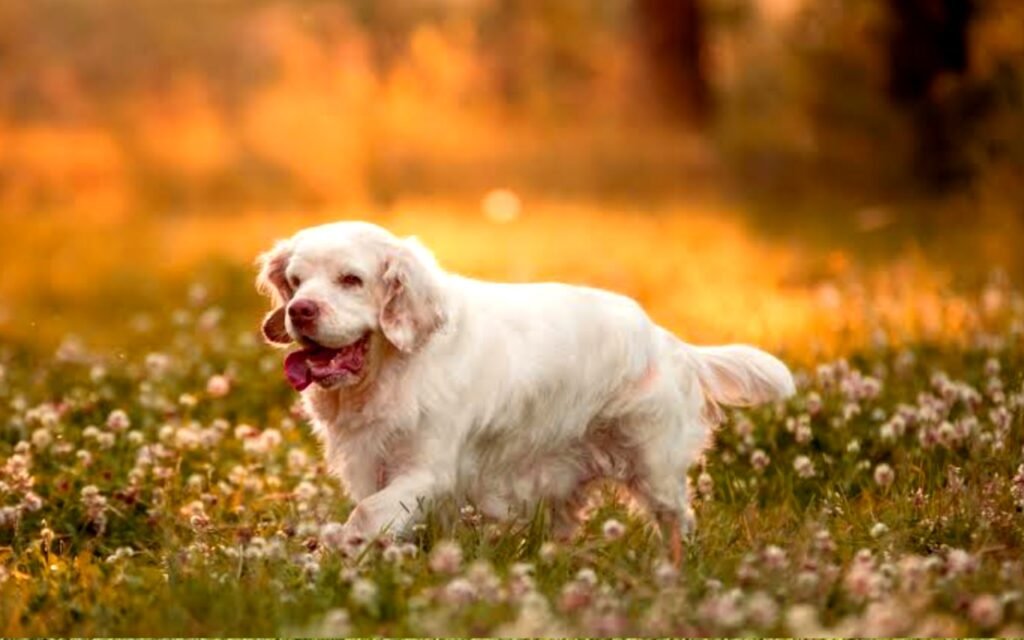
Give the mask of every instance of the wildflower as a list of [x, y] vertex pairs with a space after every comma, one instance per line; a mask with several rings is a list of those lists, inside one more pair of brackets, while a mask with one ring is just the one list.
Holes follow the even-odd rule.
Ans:
[[210, 377], [207, 382], [206, 389], [207, 394], [213, 398], [221, 398], [227, 395], [231, 389], [231, 383], [229, 378], [224, 375], [217, 374]]
[[987, 377], [992, 377], [996, 376], [1000, 373], [1001, 367], [999, 360], [993, 357], [991, 357], [986, 360], [984, 367], [984, 372]]
[[967, 552], [961, 549], [952, 549], [947, 553], [946, 564], [949, 574], [953, 577], [967, 573], [973, 572], [977, 567], [977, 559]]
[[37, 450], [42, 451], [46, 450], [49, 447], [53, 440], [52, 432], [46, 428], [40, 428], [33, 431], [31, 435], [31, 440], [33, 445]]
[[702, 619], [718, 627], [729, 629], [735, 628], [743, 624], [744, 612], [739, 606], [740, 592], [737, 588], [722, 594], [712, 594], [705, 598], [698, 606], [698, 614]]
[[565, 584], [562, 589], [559, 602], [559, 608], [564, 612], [569, 612], [576, 611], [590, 604], [592, 596], [592, 588], [588, 585], [577, 580], [573, 580]]
[[990, 594], [984, 594], [975, 598], [971, 603], [969, 609], [969, 616], [978, 626], [987, 629], [997, 626], [1002, 622], [1003, 616], [1003, 606], [1001, 601], [996, 597]]
[[548, 563], [552, 562], [556, 558], [559, 551], [558, 545], [550, 540], [542, 544], [538, 553], [539, 557], [543, 562]]
[[870, 531], [871, 538], [879, 538], [883, 536], [889, 532], [889, 528], [884, 523], [878, 522], [873, 525]]
[[319, 633], [310, 635], [325, 637], [347, 637], [351, 635], [352, 631], [349, 612], [345, 609], [341, 608], [335, 608], [326, 612], [320, 624]]
[[844, 579], [844, 586], [850, 596], [859, 601], [876, 599], [881, 595], [884, 585], [883, 578], [876, 570], [869, 553], [865, 554], [858, 553]]
[[625, 534], [626, 528], [624, 524], [614, 518], [610, 518], [603, 523], [602, 530], [604, 537], [608, 540], [618, 540]]
[[446, 585], [443, 592], [444, 600], [451, 604], [458, 605], [462, 605], [467, 604], [476, 600], [478, 596], [476, 588], [470, 580], [463, 578], [455, 578]]
[[349, 596], [352, 602], [363, 607], [371, 607], [376, 603], [378, 592], [377, 585], [371, 580], [364, 578], [359, 578], [353, 582], [351, 588]]
[[14, 528], [16, 525], [20, 517], [20, 510], [15, 507], [0, 507], [0, 530], [7, 528]]
[[757, 591], [751, 595], [746, 604], [746, 615], [750, 622], [761, 628], [765, 628], [772, 627], [776, 622], [778, 615], [778, 606], [774, 599], [763, 591]]
[[446, 540], [438, 543], [433, 550], [429, 559], [429, 566], [431, 570], [437, 573], [448, 574], [450, 575], [458, 572], [461, 565], [463, 556], [461, 548], [457, 542], [450, 540]]
[[166, 354], [154, 352], [149, 354], [145, 358], [145, 365], [150, 377], [156, 379], [163, 377], [170, 368], [171, 360]]
[[96, 438], [98, 446], [102, 449], [106, 450], [112, 448], [116, 441], [116, 437], [114, 433], [105, 432], [107, 433], [100, 433]]
[[[297, 485], [293, 491], [293, 495], [302, 502], [308, 502], [315, 498], [319, 491], [316, 486], [309, 482], [304, 480]], [[235, 469], [241, 469], [244, 473], [244, 468], [235, 466]], [[236, 484], [240, 484], [240, 482], [231, 481]]]
[[846, 448], [847, 452], [854, 454], [859, 453], [860, 449], [860, 441], [855, 438], [849, 441]]
[[712, 477], [707, 472], [703, 472], [698, 476], [697, 485], [699, 494], [706, 499], [710, 499], [713, 492], [714, 483]]
[[788, 560], [786, 551], [775, 545], [769, 545], [764, 550], [763, 554], [765, 567], [771, 570], [783, 570], [788, 564]]
[[107, 428], [115, 432], [119, 432], [124, 431], [130, 428], [131, 422], [126, 413], [120, 409], [116, 409], [109, 414], [106, 423]]
[[829, 531], [823, 528], [817, 531], [814, 536], [813, 543], [813, 548], [819, 553], [833, 553], [836, 549], [835, 543]]
[[595, 571], [589, 567], [584, 567], [579, 570], [575, 576], [575, 580], [580, 583], [592, 587], [596, 586], [598, 582], [598, 579]]
[[35, 512], [41, 509], [43, 505], [42, 499], [39, 495], [32, 491], [28, 491], [23, 496], [21, 504], [22, 508], [29, 512]]
[[816, 392], [809, 392], [806, 397], [806, 410], [811, 415], [816, 415], [822, 410], [822, 400], [820, 395]]
[[762, 449], [755, 449], [750, 456], [750, 462], [755, 471], [759, 473], [763, 472], [767, 468], [770, 463], [770, 458]]
[[341, 523], [335, 522], [330, 522], [323, 525], [320, 530], [320, 540], [326, 548], [337, 551], [343, 548], [345, 540], [345, 532], [344, 527]]
[[654, 569], [654, 578], [658, 585], [664, 588], [675, 584], [678, 579], [679, 575], [678, 569], [671, 563], [663, 560], [656, 565]]
[[88, 522], [94, 525], [101, 531], [105, 528], [106, 522], [107, 501], [106, 497], [101, 494], [95, 485], [89, 485], [82, 488], [80, 494], [81, 501], [86, 510], [86, 517]]
[[815, 473], [813, 462], [806, 456], [800, 455], [795, 458], [793, 465], [795, 471], [800, 478], [809, 478], [814, 477]]
[[885, 463], [881, 463], [875, 467], [874, 474], [874, 480], [877, 485], [882, 488], [885, 489], [891, 486], [895, 478], [894, 472], [891, 466]]
[[813, 435], [808, 416], [802, 416], [798, 419], [794, 438], [798, 444], [806, 444], [811, 441]]

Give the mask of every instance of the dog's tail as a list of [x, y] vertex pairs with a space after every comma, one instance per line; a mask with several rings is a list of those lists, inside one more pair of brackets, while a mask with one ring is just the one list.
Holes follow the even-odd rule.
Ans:
[[687, 346], [695, 364], [698, 379], [706, 395], [715, 405], [736, 406], [749, 406], [786, 398], [795, 394], [795, 385], [792, 374], [786, 365], [777, 358], [759, 349], [745, 345], [736, 344], [710, 347]]

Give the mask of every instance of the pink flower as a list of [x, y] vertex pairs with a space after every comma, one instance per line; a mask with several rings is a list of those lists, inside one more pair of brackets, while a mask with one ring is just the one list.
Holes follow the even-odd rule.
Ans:
[[969, 609], [969, 616], [976, 624], [983, 628], [988, 629], [997, 626], [1002, 622], [1003, 616], [1003, 606], [998, 598], [990, 594], [983, 594], [974, 599], [971, 603]]
[[119, 408], [109, 413], [106, 424], [109, 429], [116, 432], [127, 430], [131, 425], [130, 420], [125, 412]]
[[229, 378], [223, 375], [218, 374], [210, 377], [206, 386], [206, 391], [209, 396], [215, 398], [221, 398], [227, 395], [231, 389], [231, 383]]
[[603, 523], [602, 530], [604, 537], [608, 540], [618, 540], [625, 534], [626, 528], [624, 524], [613, 518], [607, 520]]
[[458, 572], [461, 566], [463, 555], [462, 550], [457, 542], [450, 540], [446, 540], [438, 543], [431, 553], [429, 560], [429, 565], [431, 570], [437, 573], [448, 574], [454, 574]]
[[757, 449], [752, 452], [750, 459], [750, 462], [753, 468], [759, 473], [764, 471], [770, 463], [770, 458], [762, 449]]

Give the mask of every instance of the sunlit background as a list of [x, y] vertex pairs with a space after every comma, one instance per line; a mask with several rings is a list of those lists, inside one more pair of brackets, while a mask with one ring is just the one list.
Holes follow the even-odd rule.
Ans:
[[342, 219], [368, 219], [422, 238], [451, 270], [506, 281], [553, 279], [601, 286], [637, 297], [658, 321], [695, 343], [748, 339], [802, 361], [909, 340], [956, 340], [1022, 303], [1012, 287], [1024, 270], [1019, 248], [1024, 211], [1024, 5], [1014, 0], [532, 0], [257, 1], [227, 0], [0, 0], [0, 338], [48, 351], [60, 345], [151, 349], [176, 308], [212, 299], [227, 323], [254, 330], [263, 303], [251, 288], [254, 256], [274, 239], [312, 223]]

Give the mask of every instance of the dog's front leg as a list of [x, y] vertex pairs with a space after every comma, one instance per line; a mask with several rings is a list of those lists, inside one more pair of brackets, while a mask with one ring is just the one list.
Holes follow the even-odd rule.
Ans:
[[410, 470], [391, 480], [386, 487], [360, 501], [350, 515], [345, 525], [348, 535], [353, 538], [368, 539], [382, 534], [396, 536], [403, 534], [416, 517], [422, 514], [422, 508], [425, 502], [436, 496], [441, 488], [442, 482], [435, 472], [427, 470]]

